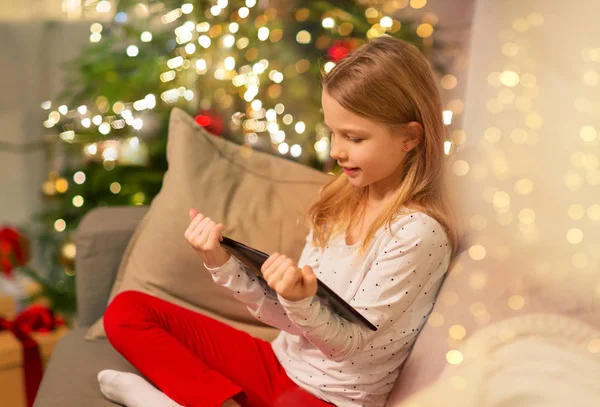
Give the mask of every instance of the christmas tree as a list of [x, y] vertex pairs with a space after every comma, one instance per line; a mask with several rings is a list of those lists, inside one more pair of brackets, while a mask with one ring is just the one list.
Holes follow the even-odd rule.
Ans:
[[45, 211], [38, 217], [47, 228], [41, 230], [49, 253], [59, 254], [53, 264], [64, 271], [46, 278], [63, 286], [62, 294], [50, 291], [48, 295], [72, 295], [74, 249], [70, 235], [86, 212], [95, 207], [107, 205], [148, 205], [159, 190], [166, 167], [165, 153], [168, 115], [173, 107], [178, 106], [195, 117], [197, 122], [215, 135], [325, 171], [336, 170], [328, 160], [329, 136], [321, 122], [319, 77], [350, 51], [372, 38], [382, 35], [393, 35], [415, 44], [429, 57], [435, 69], [441, 71], [443, 53], [436, 51], [443, 46], [432, 40], [434, 21], [405, 21], [400, 18], [409, 0], [380, 2], [348, 1], [222, 0], [190, 3], [172, 0], [140, 2], [120, 0], [113, 22], [90, 25], [90, 45], [66, 67], [70, 81], [56, 101], [44, 102], [42, 106], [49, 114], [44, 126], [57, 135], [56, 142], [48, 144], [49, 157], [61, 165], [51, 172], [43, 187], [46, 200]]

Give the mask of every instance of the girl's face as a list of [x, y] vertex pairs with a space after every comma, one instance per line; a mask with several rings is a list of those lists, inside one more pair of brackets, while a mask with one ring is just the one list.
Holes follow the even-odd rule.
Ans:
[[392, 134], [389, 127], [383, 124], [358, 115], [344, 108], [324, 89], [322, 93], [322, 106], [324, 114], [324, 122], [331, 132], [331, 149], [330, 154], [344, 170], [351, 184], [357, 187], [368, 187], [374, 196], [383, 197], [388, 193], [393, 192], [400, 183], [402, 168], [402, 163], [407, 153], [418, 144], [418, 137], [415, 141], [403, 132]]

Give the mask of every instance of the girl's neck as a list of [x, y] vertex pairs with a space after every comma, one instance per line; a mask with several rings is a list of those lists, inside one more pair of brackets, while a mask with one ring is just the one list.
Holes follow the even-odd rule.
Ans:
[[370, 201], [377, 203], [387, 202], [391, 199], [402, 183], [402, 180], [398, 174], [395, 174], [383, 179], [382, 179], [367, 186], [367, 195]]
[[376, 189], [371, 184], [368, 188], [366, 196], [367, 196], [366, 203], [367, 207], [376, 207], [374, 208], [385, 206], [393, 197], [395, 189], [387, 189], [383, 191]]
[[390, 201], [392, 197], [390, 196], [379, 199], [373, 198], [370, 196], [368, 196], [363, 206], [363, 210], [366, 212], [378, 211], [384, 208]]

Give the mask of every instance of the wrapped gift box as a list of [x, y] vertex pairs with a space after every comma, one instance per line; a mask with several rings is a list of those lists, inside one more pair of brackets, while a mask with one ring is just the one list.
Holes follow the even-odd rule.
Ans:
[[[0, 406], [5, 407], [27, 407], [24, 381], [23, 360], [22, 344], [14, 337], [12, 332], [8, 331], [4, 331], [0, 333]], [[44, 365], [45, 365], [55, 345], [58, 341], [66, 332], [67, 328], [63, 326], [58, 328], [54, 331], [46, 333], [32, 333], [31, 337], [37, 341], [42, 359]]]
[[[22, 275], [15, 275], [14, 277], [10, 278], [0, 275], [0, 316], [8, 319], [12, 319], [21, 311], [26, 307], [25, 299], [29, 296], [35, 293], [40, 289], [40, 285], [38, 283], [31, 279]], [[37, 304], [47, 305], [43, 299], [40, 299], [40, 301], [36, 301]]]
[[[23, 357], [23, 346], [11, 330], [0, 330], [0, 407], [27, 407], [27, 402], [24, 376]], [[28, 305], [25, 300], [40, 289], [39, 283], [21, 274], [16, 273], [10, 278], [0, 275], [0, 317], [12, 322]], [[29, 334], [38, 344], [43, 366], [45, 364], [58, 340], [67, 330], [62, 326], [51, 332], [36, 332]], [[46, 306], [48, 305], [46, 300], [42, 298], [35, 304]]]

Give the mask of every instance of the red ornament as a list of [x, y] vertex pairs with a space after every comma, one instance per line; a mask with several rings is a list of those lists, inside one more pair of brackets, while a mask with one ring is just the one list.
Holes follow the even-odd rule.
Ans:
[[206, 130], [215, 135], [222, 135], [225, 128], [225, 124], [222, 118], [215, 112], [211, 110], [203, 110], [200, 114], [195, 117], [195, 122], [206, 129]]
[[27, 261], [27, 250], [24, 238], [18, 231], [17, 229], [5, 227], [6, 228], [0, 228], [0, 266], [2, 270], [7, 277], [11, 277], [14, 266], [24, 265]]
[[334, 41], [328, 50], [328, 54], [330, 61], [337, 62], [343, 58], [351, 51], [355, 48], [354, 43], [350, 40], [344, 39]]

